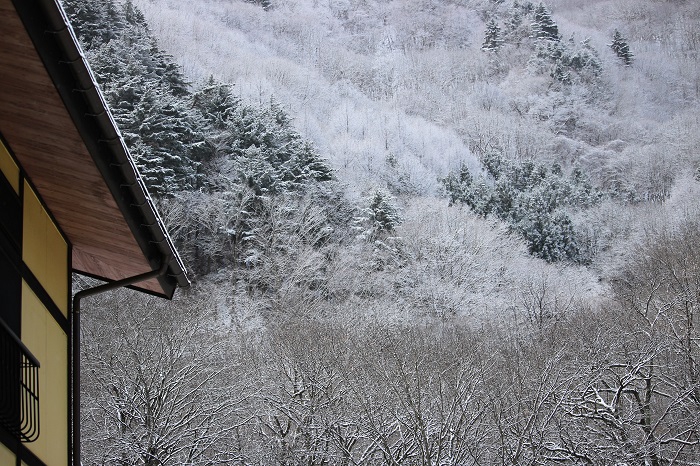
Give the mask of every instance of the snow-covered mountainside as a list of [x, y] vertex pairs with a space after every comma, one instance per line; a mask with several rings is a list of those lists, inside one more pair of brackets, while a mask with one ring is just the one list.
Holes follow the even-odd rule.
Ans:
[[[640, 198], [666, 197], [673, 179], [698, 165], [693, 153], [698, 144], [695, 118], [700, 84], [697, 58], [699, 6], [693, 2], [640, 2], [636, 1], [550, 2], [551, 18], [560, 38], [555, 47], [543, 45], [534, 38], [535, 19], [526, 2], [460, 1], [354, 1], [270, 0], [268, 7], [240, 1], [141, 0], [135, 3], [142, 8], [161, 46], [173, 55], [191, 81], [198, 82], [210, 76], [236, 84], [236, 93], [248, 100], [263, 102], [273, 95], [288, 107], [297, 129], [312, 140], [354, 186], [381, 181], [388, 156], [395, 158], [409, 185], [422, 193], [434, 193], [437, 178], [463, 162], [476, 169], [477, 159], [489, 146], [504, 151], [509, 157], [542, 159], [561, 163], [566, 168], [579, 164], [598, 182], [610, 184], [612, 180], [632, 186]], [[610, 48], [616, 29], [626, 39], [633, 57], [629, 67]], [[500, 31], [500, 45], [496, 50], [484, 51], [487, 21], [493, 19]]]

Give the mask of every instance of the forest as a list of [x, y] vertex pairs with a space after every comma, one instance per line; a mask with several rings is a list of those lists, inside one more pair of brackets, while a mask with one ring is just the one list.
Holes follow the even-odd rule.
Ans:
[[[193, 283], [171, 302], [124, 290], [86, 300], [82, 320], [82, 450], [85, 465], [465, 466], [470, 465], [700, 465], [700, 123], [700, 4], [689, 0], [268, 0], [61, 0], [126, 143], [189, 270]], [[76, 276], [78, 289], [91, 280]]]

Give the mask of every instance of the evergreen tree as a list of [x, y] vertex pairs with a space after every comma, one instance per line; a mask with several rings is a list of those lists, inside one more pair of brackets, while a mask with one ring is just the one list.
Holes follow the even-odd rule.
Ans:
[[629, 45], [627, 41], [617, 29], [614, 31], [612, 43], [609, 45], [617, 56], [623, 61], [626, 66], [630, 66], [632, 63], [634, 55], [629, 51]]
[[302, 138], [293, 128], [289, 117], [279, 104], [272, 100], [269, 106], [259, 109], [248, 106], [238, 106], [227, 124], [226, 139], [232, 143], [228, 157], [232, 159], [242, 180], [259, 195], [302, 190], [312, 183], [334, 180], [333, 171], [315, 151], [310, 143]]
[[89, 51], [116, 38], [125, 27], [124, 18], [120, 13], [117, 6], [113, 0], [67, 0], [62, 3], [74, 31], [79, 38], [84, 49]]
[[591, 80], [598, 77], [602, 71], [602, 65], [597, 52], [590, 43], [589, 37], [580, 42], [579, 46], [575, 48], [573, 37], [570, 42], [572, 43], [571, 52], [566, 58], [565, 64], [579, 74]]
[[205, 138], [210, 150], [211, 156], [231, 154], [236, 144], [235, 136], [231, 130], [232, 122], [241, 106], [240, 99], [232, 94], [232, 85], [216, 82], [212, 76], [192, 95], [192, 105], [202, 116], [206, 124], [206, 133]]
[[375, 231], [383, 231], [392, 232], [396, 226], [400, 224], [402, 220], [399, 214], [393, 198], [390, 194], [381, 190], [376, 190], [372, 198], [369, 207], [372, 213]]
[[591, 83], [596, 81], [602, 72], [602, 66], [596, 50], [592, 47], [587, 39], [576, 44], [573, 35], [566, 43], [559, 41], [543, 41], [537, 44], [536, 51], [536, 57], [530, 62], [537, 65], [541, 72], [549, 72], [550, 76], [557, 82], [568, 85], [575, 82], [582, 83]]
[[192, 102], [194, 107], [199, 111], [211, 127], [218, 130], [223, 130], [234, 116], [234, 111], [240, 104], [240, 99], [234, 96], [232, 92], [232, 86], [224, 83], [218, 83], [212, 75], [199, 90], [193, 94]]
[[449, 173], [441, 182], [444, 188], [444, 192], [448, 196], [450, 205], [458, 203], [468, 204], [472, 208], [472, 198], [471, 187], [473, 183], [473, 178], [467, 166], [465, 165], [461, 165], [458, 171]]
[[402, 219], [400, 215], [393, 196], [387, 192], [381, 189], [376, 189], [369, 199], [368, 206], [360, 211], [360, 213], [354, 220], [354, 228], [359, 232], [358, 238], [370, 241], [375, 241], [382, 235], [393, 232], [395, 228], [402, 223]]
[[[103, 93], [137, 165], [147, 181], [147, 185], [154, 194], [161, 195], [170, 194], [178, 190], [196, 188], [199, 184], [199, 164], [210, 156], [211, 149], [205, 145], [205, 122], [197, 112], [193, 110], [189, 98], [180, 97], [172, 92], [171, 84], [158, 77], [154, 78], [142, 75], [143, 68], [138, 61], [127, 64], [121, 69], [112, 62], [106, 68], [109, 81], [104, 84]], [[117, 43], [113, 42], [96, 50], [98, 65], [112, 51]]]
[[501, 177], [503, 171], [506, 166], [505, 161], [500, 152], [492, 149], [487, 151], [483, 156], [481, 161], [490, 176], [497, 180]]
[[529, 251], [533, 256], [541, 258], [548, 262], [556, 262], [566, 260], [579, 260], [579, 248], [576, 241], [576, 235], [570, 218], [563, 212], [550, 213], [533, 209], [520, 219], [513, 229], [520, 233], [527, 242]]
[[207, 157], [204, 130], [205, 122], [197, 111], [193, 111], [187, 84], [179, 67], [173, 63], [172, 58], [159, 49], [143, 15], [130, 0], [120, 5], [112, 1], [88, 1], [66, 0], [65, 5], [80, 39], [88, 51], [88, 57], [107, 102], [141, 173], [144, 177], [150, 190], [156, 195], [169, 195], [179, 190], [196, 188], [199, 184], [200, 162]]
[[300, 188], [312, 181], [319, 182], [330, 181], [336, 178], [333, 171], [319, 155], [308, 141], [304, 141], [299, 148], [289, 160], [282, 167], [285, 177], [293, 188]]
[[103, 1], [90, 0], [85, 2], [74, 0], [66, 0], [64, 4], [80, 41], [87, 51], [88, 58], [102, 88], [108, 88], [121, 80], [156, 81], [167, 86], [174, 95], [185, 96], [189, 94], [188, 86], [178, 65], [173, 62], [172, 58], [159, 49], [143, 15], [130, 0], [120, 5], [111, 0]]
[[532, 24], [532, 30], [534, 38], [550, 41], [559, 41], [560, 39], [557, 25], [552, 18], [549, 11], [543, 3], [539, 3], [534, 12], [534, 20]]
[[150, 189], [159, 195], [168, 195], [177, 191], [193, 189], [200, 185], [199, 166], [207, 149], [204, 142], [203, 121], [187, 106], [187, 102], [173, 96], [159, 88], [146, 90], [132, 112], [128, 113], [128, 118], [121, 118], [121, 125], [127, 133], [126, 143], [134, 146], [132, 153]]
[[[134, 160], [152, 193], [159, 195], [169, 195], [180, 190], [194, 189], [200, 185], [200, 163], [208, 157], [209, 148], [205, 144], [204, 123], [197, 113], [193, 112], [187, 101], [173, 96], [163, 89], [155, 86], [135, 89], [126, 86], [118, 92], [110, 93], [108, 101], [115, 102], [112, 106], [114, 117]], [[129, 100], [117, 100], [119, 96], [128, 96]]]
[[531, 254], [549, 261], [567, 260], [586, 263], [590, 258], [583, 256], [577, 244], [577, 235], [566, 210], [589, 208], [600, 201], [601, 195], [588, 181], [580, 169], [574, 169], [569, 177], [564, 176], [560, 166], [555, 165], [549, 170], [546, 166], [532, 161], [514, 162], [506, 159], [496, 151], [489, 151], [481, 160], [492, 182], [480, 178], [475, 181], [465, 166], [457, 172], [449, 174], [442, 182], [451, 204], [458, 203], [466, 205], [475, 213], [482, 216], [494, 216], [509, 224], [511, 229], [521, 235], [527, 242]]
[[493, 17], [487, 24], [484, 43], [482, 45], [482, 50], [493, 52], [497, 52], [503, 45], [503, 40], [501, 36], [501, 29]]

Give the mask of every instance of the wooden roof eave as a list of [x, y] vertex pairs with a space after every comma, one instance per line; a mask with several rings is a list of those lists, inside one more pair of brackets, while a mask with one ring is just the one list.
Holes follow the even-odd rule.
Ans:
[[[108, 187], [144, 255], [154, 270], [162, 266], [161, 262], [167, 258], [169, 263], [166, 274], [158, 279], [164, 293], [155, 293], [171, 298], [177, 286], [185, 287], [190, 285], [184, 265], [162, 221], [130, 155], [115, 122], [64, 12], [56, 0], [13, 0], [14, 5], [62, 99], [85, 143], [89, 153]], [[103, 278], [97, 274], [85, 274]]]

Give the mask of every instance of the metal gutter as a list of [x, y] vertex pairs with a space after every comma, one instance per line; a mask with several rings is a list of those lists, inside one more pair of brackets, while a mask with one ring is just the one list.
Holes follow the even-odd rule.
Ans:
[[169, 268], [170, 258], [163, 257], [162, 266], [158, 269], [132, 277], [86, 289], [79, 291], [73, 296], [72, 311], [72, 359], [71, 363], [72, 381], [72, 459], [73, 466], [81, 466], [80, 431], [81, 427], [80, 408], [81, 401], [80, 390], [80, 322], [81, 300], [86, 297], [91, 296], [134, 284], [164, 275]]
[[171, 298], [177, 286], [186, 287], [190, 285], [186, 269], [133, 161], [84, 55], [65, 13], [57, 0], [12, 0], [41, 58], [76, 126], [81, 134], [94, 162], [104, 179], [141, 249], [152, 268], [160, 266], [161, 257], [171, 257], [167, 273], [159, 277], [159, 282], [164, 292], [162, 296]]

